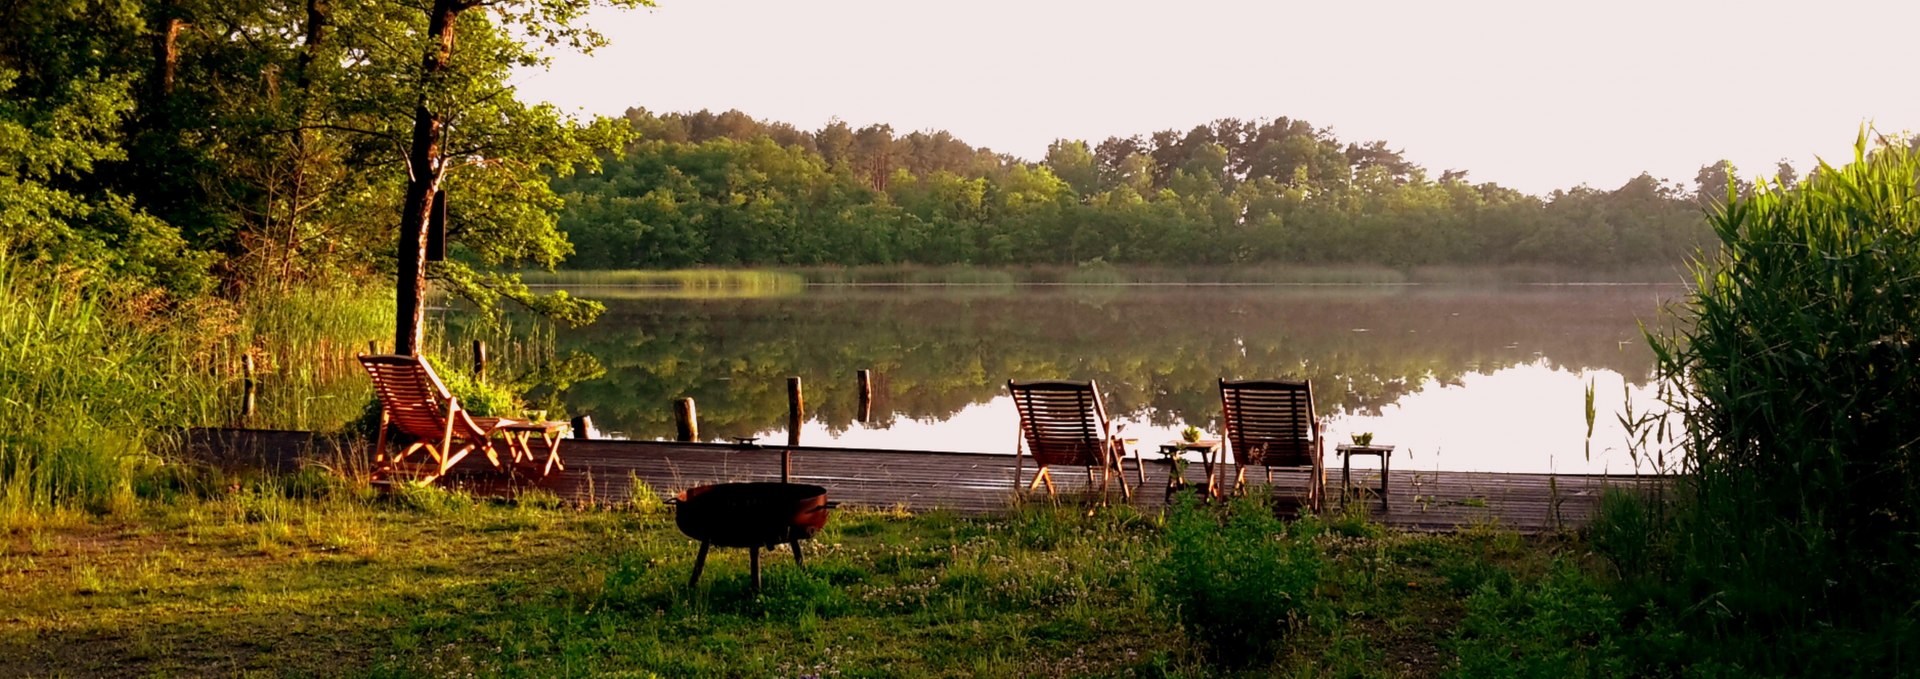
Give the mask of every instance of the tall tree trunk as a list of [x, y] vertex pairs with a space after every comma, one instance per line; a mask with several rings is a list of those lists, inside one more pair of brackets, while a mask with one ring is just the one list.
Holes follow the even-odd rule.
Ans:
[[315, 133], [307, 125], [312, 108], [313, 86], [313, 70], [331, 21], [330, 6], [326, 0], [307, 0], [303, 48], [296, 62], [294, 77], [294, 133], [292, 158], [291, 198], [287, 201], [286, 219], [279, 280], [284, 289], [291, 284], [300, 242], [299, 226], [303, 203], [307, 197], [307, 174], [311, 160], [311, 138]]
[[444, 123], [443, 115], [430, 109], [427, 93], [447, 69], [454, 42], [455, 18], [467, 5], [449, 0], [434, 0], [428, 34], [433, 47], [422, 59], [422, 90], [415, 112], [411, 146], [408, 157], [409, 179], [401, 216], [398, 250], [395, 354], [418, 355], [422, 338], [423, 297], [426, 286], [426, 266], [427, 226], [433, 199], [444, 170], [441, 145]]
[[152, 47], [154, 63], [148, 86], [148, 103], [153, 111], [159, 112], [173, 92], [176, 78], [178, 60], [177, 39], [183, 24], [178, 3], [172, 0], [168, 0], [158, 4], [154, 11], [152, 23]]

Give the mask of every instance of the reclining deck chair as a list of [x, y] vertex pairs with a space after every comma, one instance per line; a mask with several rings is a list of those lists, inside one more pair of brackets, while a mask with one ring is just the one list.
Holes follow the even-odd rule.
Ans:
[[1221, 379], [1219, 383], [1223, 406], [1225, 437], [1237, 470], [1233, 489], [1238, 492], [1245, 483], [1246, 469], [1250, 466], [1264, 466], [1270, 486], [1274, 467], [1307, 470], [1306, 505], [1319, 510], [1325, 494], [1324, 450], [1313, 403], [1310, 382], [1305, 380], [1246, 380], [1232, 381]]
[[[384, 355], [359, 355], [358, 359], [372, 379], [382, 406], [381, 422], [374, 452], [373, 483], [387, 484], [401, 478], [422, 485], [433, 483], [470, 453], [481, 451], [496, 468], [502, 464], [491, 440], [492, 430], [505, 421], [498, 418], [475, 418], [462, 408], [426, 362], [418, 356]], [[412, 443], [393, 456], [386, 454], [390, 427], [413, 439]]]
[[1086, 467], [1091, 488], [1095, 467], [1100, 469], [1099, 490], [1104, 500], [1110, 475], [1117, 475], [1123, 498], [1131, 501], [1132, 495], [1121, 468], [1126, 448], [1112, 430], [1095, 383], [1091, 381], [1010, 381], [1008, 387], [1019, 413], [1020, 439], [1016, 449], [1015, 488], [1020, 489], [1022, 450], [1032, 456], [1038, 469], [1034, 478], [1024, 489], [1029, 492], [1044, 482], [1050, 496], [1058, 496], [1049, 471], [1054, 464]]

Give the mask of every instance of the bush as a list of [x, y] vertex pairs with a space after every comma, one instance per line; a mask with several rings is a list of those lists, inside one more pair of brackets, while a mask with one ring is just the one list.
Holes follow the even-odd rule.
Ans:
[[[1672, 524], [1671, 558], [1660, 545], [1631, 545], [1632, 539], [1662, 540], [1659, 525], [1635, 525], [1632, 513], [1611, 512], [1601, 527], [1602, 546], [1619, 558], [1624, 573], [1669, 578], [1665, 607], [1710, 646], [1706, 655], [1766, 673], [1827, 674], [1836, 651], [1849, 656], [1846, 672], [1912, 671], [1920, 638], [1912, 619], [1920, 600], [1920, 442], [1920, 421], [1911, 411], [1920, 400], [1920, 165], [1920, 154], [1903, 142], [1870, 151], [1863, 133], [1852, 164], [1838, 169], [1824, 164], [1796, 189], [1762, 186], [1747, 200], [1732, 200], [1711, 220], [1723, 246], [1718, 258], [1695, 267], [1696, 291], [1685, 306], [1684, 328], [1651, 338], [1672, 409], [1686, 421], [1687, 472], [1668, 519]], [[1649, 567], [1632, 559], [1672, 560]]]
[[1250, 498], [1237, 499], [1222, 515], [1195, 505], [1191, 497], [1183, 496], [1169, 511], [1165, 533], [1170, 552], [1152, 569], [1155, 599], [1175, 611], [1189, 638], [1201, 644], [1211, 658], [1224, 663], [1239, 665], [1270, 660], [1296, 623], [1297, 616], [1316, 591], [1324, 561], [1306, 531], [1291, 531], [1265, 504]]

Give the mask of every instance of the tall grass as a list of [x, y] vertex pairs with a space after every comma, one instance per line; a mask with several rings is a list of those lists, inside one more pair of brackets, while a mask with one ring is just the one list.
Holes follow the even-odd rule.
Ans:
[[[1613, 509], [1601, 529], [1617, 553], [1641, 562], [1622, 561], [1623, 571], [1665, 594], [1664, 606], [1702, 643], [1705, 658], [1764, 672], [1803, 675], [1920, 671], [1920, 469], [1920, 333], [1920, 153], [1898, 144], [1870, 151], [1863, 132], [1852, 163], [1840, 169], [1823, 164], [1809, 180], [1791, 191], [1763, 184], [1749, 200], [1731, 200], [1711, 221], [1723, 245], [1720, 257], [1694, 267], [1696, 291], [1681, 311], [1690, 323], [1651, 337], [1673, 410], [1686, 421], [1685, 484], [1672, 506], [1652, 505], [1650, 520]], [[1846, 655], [1844, 672], [1829, 663]]]
[[0, 405], [0, 522], [8, 523], [66, 502], [101, 507], [130, 492], [128, 472], [148, 461], [147, 439], [157, 424], [177, 421], [180, 413], [194, 410], [209, 391], [212, 380], [187, 370], [179, 359], [181, 334], [165, 319], [143, 311], [145, 300], [122, 298], [77, 276], [57, 275], [24, 265], [0, 253]]
[[[354, 355], [376, 349], [389, 352], [394, 318], [394, 301], [385, 290], [295, 290], [284, 293], [248, 293], [221, 313], [232, 318], [214, 343], [192, 360], [212, 371], [220, 382], [222, 398], [213, 409], [192, 418], [194, 424], [305, 430], [330, 430], [358, 415], [368, 390]], [[255, 415], [242, 420], [236, 411], [244, 384], [243, 361], [247, 355], [254, 357], [258, 390]]]
[[[143, 476], [171, 462], [155, 453], [166, 435], [184, 426], [236, 424], [293, 428], [345, 423], [358, 413], [366, 391], [364, 381], [353, 382], [352, 353], [365, 350], [364, 339], [383, 336], [391, 328], [391, 301], [366, 292], [304, 292], [234, 301], [203, 299], [166, 302], [90, 279], [24, 263], [0, 253], [0, 434], [0, 521], [27, 520], [50, 509], [124, 507]], [[257, 414], [244, 421], [239, 414], [244, 358], [251, 355], [255, 366]]]

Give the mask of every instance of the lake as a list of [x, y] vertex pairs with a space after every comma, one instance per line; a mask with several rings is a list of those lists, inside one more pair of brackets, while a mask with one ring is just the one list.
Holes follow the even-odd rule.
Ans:
[[[1188, 423], [1218, 435], [1218, 378], [1309, 378], [1331, 445], [1359, 432], [1373, 432], [1375, 443], [1396, 445], [1395, 466], [1402, 469], [1585, 473], [1652, 472], [1653, 464], [1632, 453], [1618, 415], [1629, 401], [1642, 413], [1658, 405], [1650, 380], [1653, 361], [1638, 324], [1659, 322], [1662, 303], [1686, 292], [1679, 286], [1526, 286], [1512, 287], [1141, 285], [1133, 286], [942, 285], [938, 286], [810, 286], [793, 295], [737, 298], [664, 295], [624, 288], [571, 287], [575, 294], [604, 301], [609, 310], [598, 324], [557, 334], [559, 348], [593, 354], [608, 368], [605, 377], [573, 385], [564, 395], [570, 406], [612, 434], [637, 440], [674, 437], [673, 400], [694, 397], [703, 440], [760, 435], [765, 443], [786, 441], [786, 377], [802, 377], [809, 417], [801, 441], [810, 445], [1013, 453], [1017, 418], [1005, 386], [1008, 379], [1096, 379], [1111, 413], [1149, 457]], [[874, 373], [875, 401], [870, 419], [859, 421], [855, 371], [865, 368]], [[1586, 406], [1589, 387], [1597, 416], [1589, 439]]]

